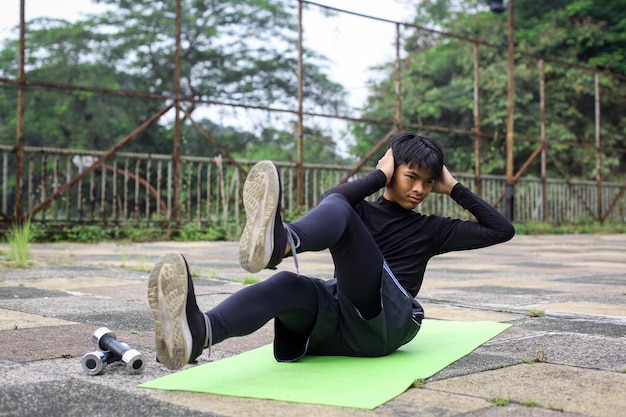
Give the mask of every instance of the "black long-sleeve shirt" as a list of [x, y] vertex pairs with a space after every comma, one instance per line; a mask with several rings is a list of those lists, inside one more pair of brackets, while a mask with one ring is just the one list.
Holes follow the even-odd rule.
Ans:
[[459, 182], [452, 190], [450, 196], [455, 202], [474, 215], [478, 221], [468, 221], [435, 215], [423, 215], [412, 210], [408, 210], [396, 203], [381, 197], [373, 203], [364, 199], [386, 186], [386, 175], [380, 170], [376, 170], [361, 179], [333, 187], [323, 194], [322, 199], [331, 194], [338, 193], [344, 195], [363, 221], [375, 240], [389, 266], [400, 283], [412, 296], [416, 296], [421, 287], [427, 263], [433, 256], [453, 251], [481, 248], [510, 240], [515, 232], [513, 225], [498, 211]]

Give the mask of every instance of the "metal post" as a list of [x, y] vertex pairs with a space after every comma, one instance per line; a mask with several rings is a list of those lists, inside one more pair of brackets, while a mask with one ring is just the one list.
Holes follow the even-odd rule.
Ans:
[[395, 68], [396, 72], [395, 77], [395, 115], [394, 119], [395, 123], [395, 127], [397, 131], [401, 131], [402, 109], [401, 86], [401, 67], [400, 50], [401, 46], [400, 29], [400, 24], [396, 23], [396, 51]]
[[602, 215], [602, 154], [601, 143], [600, 120], [600, 114], [601, 110], [600, 105], [600, 92], [599, 75], [596, 71], [594, 74], [595, 94], [595, 136], [596, 158], [596, 171], [597, 193], [597, 219], [602, 223], [604, 222], [604, 218]]
[[303, 5], [302, 0], [299, 0], [298, 5], [298, 42], [297, 46], [298, 50], [298, 85], [297, 89], [298, 99], [298, 112], [297, 135], [297, 160], [296, 164], [297, 172], [297, 205], [299, 209], [304, 206], [304, 179], [303, 156], [303, 82], [304, 67], [303, 60], [303, 28], [302, 17]]
[[25, 45], [25, 0], [21, 0], [20, 5], [20, 33], [19, 38], [18, 71], [17, 112], [16, 144], [15, 146], [16, 160], [16, 178], [15, 191], [14, 218], [18, 221], [22, 219], [23, 212], [22, 199], [23, 174], [24, 166], [24, 127], [25, 105]]
[[480, 77], [479, 64], [479, 47], [478, 43], [473, 43], [474, 51], [474, 128], [475, 136], [474, 134], [475, 166], [475, 186], [476, 194], [482, 195], [481, 163], [481, 128], [480, 105], [480, 91], [479, 87], [480, 83], [479, 81]]
[[181, 73], [181, 27], [182, 13], [181, 0], [176, 0], [175, 40], [176, 44], [175, 57], [174, 87], [175, 95], [175, 114], [174, 137], [172, 154], [173, 170], [173, 196], [172, 215], [171, 219], [177, 224], [180, 214], [181, 175], [182, 171], [180, 150], [181, 144], [181, 122], [180, 118], [181, 114], [180, 107], [181, 87], [180, 83]]
[[545, 80], [544, 61], [542, 58], [537, 65], [539, 65], [540, 79], [540, 114], [541, 112], [540, 130], [542, 147], [541, 150], [541, 173], [542, 195], [542, 220], [546, 221], [548, 217], [547, 190], [547, 173], [546, 154], [547, 148], [546, 125], [545, 98]]
[[505, 215], [510, 221], [514, 221], [514, 187], [513, 170], [514, 126], [514, 100], [515, 98], [514, 85], [514, 0], [509, 0], [508, 13], [508, 37], [507, 72], [508, 78], [507, 101], [507, 124], [506, 147], [506, 177], [505, 200]]

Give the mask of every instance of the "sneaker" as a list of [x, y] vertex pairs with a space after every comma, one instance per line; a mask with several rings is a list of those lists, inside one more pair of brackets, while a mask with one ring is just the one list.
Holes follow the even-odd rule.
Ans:
[[246, 215], [246, 223], [240, 239], [239, 254], [240, 263], [243, 268], [251, 273], [255, 273], [265, 268], [272, 269], [282, 261], [287, 243], [287, 234], [280, 215], [281, 185], [279, 174], [275, 165], [270, 161], [261, 161], [252, 167], [246, 178], [243, 189], [243, 202]]
[[169, 369], [174, 370], [182, 368], [185, 364], [193, 362], [210, 343], [210, 324], [208, 319], [200, 310], [196, 302], [193, 284], [186, 260], [180, 253], [168, 253], [157, 261], [150, 275], [148, 286], [148, 299], [155, 321], [155, 340], [157, 360]]

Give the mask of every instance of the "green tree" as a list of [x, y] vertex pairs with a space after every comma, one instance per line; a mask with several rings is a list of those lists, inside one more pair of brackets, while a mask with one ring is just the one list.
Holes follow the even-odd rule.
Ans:
[[[182, 4], [182, 94], [187, 97], [222, 102], [293, 109], [297, 108], [297, 63], [295, 3], [281, 0], [257, 0], [244, 3], [207, 0], [184, 0]], [[112, 11], [98, 18], [95, 22], [102, 27], [124, 28], [117, 36], [108, 38], [103, 50], [108, 51], [107, 61], [150, 80], [164, 93], [173, 93], [173, 83], [175, 26], [172, 2], [101, 0], [99, 2], [116, 6]], [[321, 71], [325, 59], [305, 49], [304, 88], [305, 92], [304, 107], [311, 111], [338, 112], [346, 106], [344, 88], [331, 80]], [[266, 123], [262, 115], [256, 122], [259, 126], [254, 135], [244, 133], [246, 149], [267, 144], [269, 154], [280, 147], [267, 143], [263, 135], [266, 130], [290, 129], [291, 121], [273, 119]], [[228, 149], [238, 142], [232, 135], [222, 138], [216, 133], [216, 138]], [[197, 149], [207, 149], [206, 141], [193, 145], [196, 135], [187, 135], [186, 144]], [[192, 116], [201, 105], [186, 102], [185, 107]], [[238, 127], [223, 126], [227, 132], [240, 131]], [[236, 120], [228, 121], [228, 117], [219, 124], [236, 124]], [[235, 119], [241, 115], [233, 112], [229, 118]], [[286, 135], [294, 135], [294, 131], [287, 131]]]
[[[196, 101], [226, 102], [241, 105], [297, 109], [297, 60], [295, 3], [278, 0], [258, 0], [247, 2], [203, 0], [182, 0], [182, 63], [181, 86], [183, 96], [198, 100], [184, 103], [186, 111], [193, 116], [198, 109], [208, 107]], [[111, 7], [108, 11], [74, 23], [52, 19], [36, 19], [28, 23], [27, 58], [28, 77], [42, 81], [170, 95], [174, 93], [175, 24], [174, 1], [156, 1], [96, 0]], [[107, 149], [164, 105], [163, 101], [125, 97], [111, 97], [90, 93], [33, 89], [28, 91], [26, 144]], [[331, 81], [322, 70], [325, 58], [305, 50], [305, 105], [308, 110], [338, 112], [346, 106], [344, 87]], [[171, 117], [135, 140], [126, 150], [169, 153], [171, 148]], [[0, 74], [15, 77], [17, 65], [17, 42], [6, 43], [0, 55]], [[266, 123], [260, 118], [254, 135], [245, 134], [248, 143], [264, 144], [260, 133], [266, 128], [293, 130], [293, 125], [286, 115], [285, 120], [273, 119]], [[1, 107], [1, 117], [6, 123], [1, 141], [13, 142], [15, 103], [14, 98]], [[195, 151], [214, 152], [199, 135], [186, 134], [185, 144]], [[235, 119], [218, 122], [226, 128], [237, 123]], [[209, 119], [199, 112], [197, 119]], [[6, 95], [15, 97], [10, 88]]]
[[535, 2], [528, 0], [515, 0], [516, 35], [522, 42], [522, 46], [531, 48], [535, 52], [548, 56], [564, 57], [574, 62], [588, 64], [626, 76], [626, 38], [623, 34], [626, 30], [626, 14], [623, 0], [604, 0], [600, 2], [589, 0], [558, 0], [547, 2]]
[[[465, 130], [473, 129], [473, 45], [460, 39], [414, 29], [405, 36], [404, 46], [407, 56], [402, 63], [402, 119], [411, 123]], [[503, 174], [505, 169], [506, 97], [507, 92], [506, 49], [507, 36], [506, 14], [496, 15], [488, 11], [484, 2], [472, 1], [433, 0], [428, 2], [419, 2], [415, 22], [421, 25], [435, 26], [448, 32], [504, 46], [500, 48], [480, 47], [480, 86], [482, 131], [493, 133], [493, 137], [482, 139], [482, 173]], [[594, 133], [594, 100], [593, 77], [589, 72], [547, 61], [545, 67], [546, 81], [548, 140], [563, 142], [561, 146], [551, 146], [552, 153], [569, 171], [569, 175], [584, 178], [593, 178], [595, 174], [595, 154], [592, 148]], [[606, 12], [582, 19], [574, 6], [588, 4], [584, 1], [559, 1], [548, 4], [527, 0], [516, 0], [515, 31], [516, 48], [532, 54], [543, 54], [572, 62], [590, 64], [598, 61], [594, 58], [611, 56], [613, 68], [619, 58], [610, 44], [604, 51], [596, 40], [596, 28], [603, 27], [610, 30], [602, 19]], [[520, 138], [540, 138], [539, 75], [536, 58], [517, 53], [516, 57], [515, 80], [515, 135]], [[602, 137], [604, 146], [619, 146], [626, 127], [619, 110], [624, 104], [626, 83], [616, 78], [602, 76], [601, 80], [602, 98]], [[439, 138], [447, 150], [447, 163], [456, 171], [472, 172], [474, 165], [474, 143], [471, 135], [427, 130], [423, 132]], [[379, 120], [393, 120], [394, 68], [391, 63], [378, 68], [388, 77], [373, 85], [363, 117]], [[390, 126], [374, 126], [358, 123], [353, 125], [353, 132], [357, 140], [354, 151], [362, 153], [383, 137]], [[624, 173], [624, 154], [607, 153], [604, 157], [604, 175]], [[536, 142], [518, 139], [515, 143], [515, 166], [519, 168], [537, 146]], [[595, 57], [580, 58], [593, 49]], [[538, 174], [538, 164], [534, 164], [529, 172]], [[595, 49], [581, 47], [594, 44]], [[559, 171], [551, 164], [553, 174]], [[551, 36], [551, 32], [558, 32], [560, 36]], [[621, 19], [612, 17], [615, 22]]]
[[[111, 96], [85, 91], [59, 90], [33, 86], [26, 90], [25, 134], [26, 144], [30, 146], [67, 147], [82, 149], [106, 150], [131, 132], [162, 106], [159, 102], [120, 96]], [[117, 90], [121, 89], [140, 90], [147, 84], [141, 79], [117, 69], [109, 63], [97, 56], [94, 41], [101, 37], [83, 22], [70, 23], [64, 20], [40, 18], [30, 22], [27, 40], [26, 67], [28, 79], [37, 81]], [[2, 101], [0, 109], [4, 123], [0, 135], [0, 141], [8, 145], [14, 141], [16, 125], [16, 86], [10, 85], [2, 89], [6, 99]], [[17, 73], [17, 41], [8, 41], [0, 54], [0, 73], [6, 77], [15, 77]], [[138, 143], [158, 143], [163, 136], [161, 126], [154, 125], [138, 139]]]
[[[215, 138], [220, 138], [220, 144], [234, 157], [238, 159], [253, 160], [273, 159], [278, 161], [297, 162], [297, 144], [294, 126], [283, 129], [268, 127], [262, 128], [259, 134], [244, 131], [231, 127], [217, 125], [209, 120], [202, 120], [198, 122]], [[347, 162], [346, 157], [339, 154], [335, 141], [318, 129], [305, 127], [303, 138], [306, 151], [303, 156], [305, 163], [332, 164], [341, 164]], [[220, 153], [217, 148], [213, 147], [203, 135], [193, 126], [187, 126], [185, 130], [186, 145], [185, 149], [193, 155], [202, 154], [208, 156], [216, 156]]]

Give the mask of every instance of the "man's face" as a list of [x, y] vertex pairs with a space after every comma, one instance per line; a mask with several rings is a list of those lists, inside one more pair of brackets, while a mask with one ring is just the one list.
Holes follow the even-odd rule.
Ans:
[[435, 183], [435, 178], [429, 173], [422, 170], [415, 163], [411, 166], [408, 164], [402, 164], [395, 169], [394, 174], [390, 182], [385, 189], [384, 196], [387, 200], [395, 202], [406, 209], [412, 210], [428, 196], [432, 190]]

